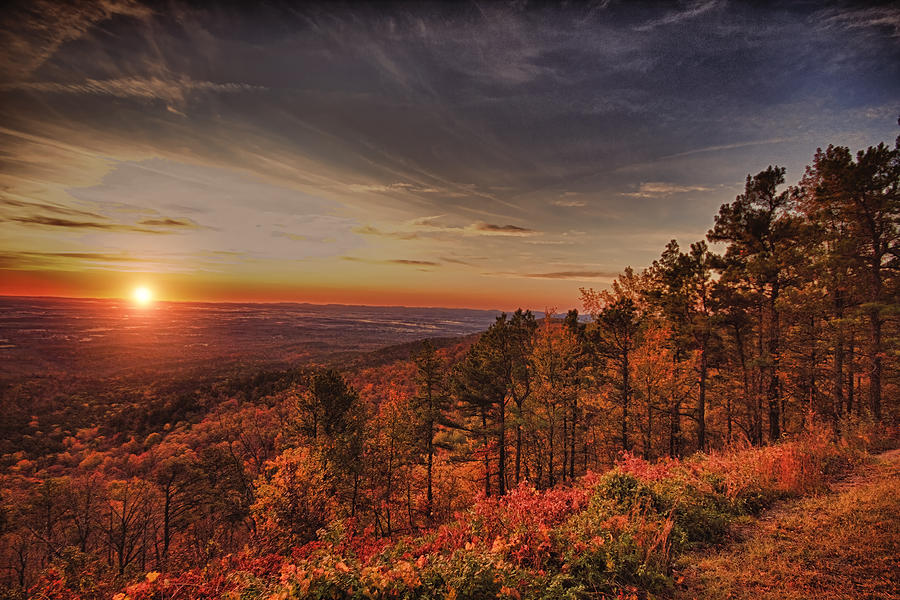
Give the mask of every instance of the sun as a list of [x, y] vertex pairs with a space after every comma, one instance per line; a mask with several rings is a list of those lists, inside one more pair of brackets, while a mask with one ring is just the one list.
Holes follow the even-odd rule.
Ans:
[[152, 301], [153, 297], [152, 290], [149, 288], [144, 286], [140, 286], [135, 288], [133, 292], [133, 297], [136, 303], [141, 306], [148, 306]]

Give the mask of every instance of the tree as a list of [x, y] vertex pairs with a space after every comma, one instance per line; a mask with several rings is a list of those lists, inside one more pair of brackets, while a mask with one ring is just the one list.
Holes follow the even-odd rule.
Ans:
[[629, 408], [631, 397], [630, 363], [644, 315], [639, 302], [641, 281], [628, 267], [622, 275], [612, 283], [611, 290], [594, 291], [593, 289], [581, 289], [582, 304], [593, 317], [592, 342], [598, 353], [615, 364], [618, 379], [617, 384], [619, 391], [619, 404], [621, 408], [621, 449], [628, 451], [631, 447], [629, 436]]
[[[552, 310], [547, 309], [545, 320], [535, 333], [532, 353], [529, 358], [533, 369], [535, 393], [540, 407], [538, 424], [546, 441], [547, 484], [552, 487], [556, 482], [556, 440], [559, 426], [562, 421], [560, 445], [563, 459], [561, 467], [562, 480], [568, 475], [574, 476], [574, 442], [577, 417], [578, 372], [581, 347], [571, 329], [553, 320]], [[542, 485], [543, 467], [538, 472], [538, 487]], [[538, 465], [543, 466], [542, 456], [536, 456]], [[534, 431], [537, 436], [541, 431]]]
[[151, 475], [158, 488], [161, 505], [162, 533], [162, 547], [159, 553], [159, 568], [167, 570], [175, 528], [186, 525], [188, 514], [199, 499], [201, 478], [194, 453], [182, 444], [170, 444], [164, 443], [154, 449], [158, 455], [158, 461], [154, 467]]
[[900, 262], [900, 139], [894, 149], [882, 144], [858, 152], [855, 159], [847, 147], [829, 146], [826, 151], [818, 150], [803, 182], [807, 192], [804, 207], [808, 216], [831, 226], [826, 230], [837, 261], [846, 260], [865, 277], [866, 283], [860, 286], [869, 323], [869, 398], [870, 410], [877, 420], [882, 416], [882, 385], [884, 350], [882, 330], [887, 304], [897, 302], [887, 297], [885, 279], [896, 275]]
[[260, 529], [277, 549], [285, 551], [315, 539], [317, 531], [324, 526], [336, 515], [337, 505], [321, 467], [321, 458], [307, 448], [295, 448], [287, 450], [270, 462], [262, 477], [256, 482], [257, 494], [251, 510], [260, 523]]
[[[323, 467], [332, 486], [332, 493], [344, 492], [348, 497], [349, 511], [352, 516], [356, 513], [361, 472], [362, 436], [364, 416], [359, 405], [357, 392], [348, 385], [340, 373], [333, 369], [327, 369], [314, 372], [310, 383], [311, 403], [319, 425], [317, 439], [323, 461]], [[349, 490], [342, 490], [345, 486], [345, 479], [349, 479]]]
[[[785, 168], [772, 166], [752, 177], [748, 175], [744, 191], [733, 203], [722, 205], [707, 236], [710, 242], [723, 242], [727, 244], [724, 256], [716, 262], [724, 281], [745, 279], [750, 283], [755, 293], [759, 310], [758, 332], [761, 358], [767, 371], [766, 397], [768, 402], [769, 434], [771, 440], [778, 439], [782, 433], [783, 409], [780, 384], [779, 360], [781, 351], [781, 329], [778, 303], [783, 290], [792, 282], [792, 265], [799, 261], [796, 245], [796, 234], [800, 221], [795, 212], [795, 203], [789, 190], [778, 191], [778, 187], [784, 183]], [[768, 324], [767, 335], [762, 334]]]
[[435, 448], [435, 440], [438, 425], [446, 422], [445, 414], [449, 407], [449, 398], [447, 394], [443, 362], [437, 354], [432, 343], [426, 339], [420, 351], [414, 358], [417, 372], [418, 392], [413, 401], [414, 409], [419, 421], [420, 436], [424, 443], [424, 452], [426, 456], [426, 515], [430, 522], [433, 516], [433, 475]]
[[672, 323], [673, 345], [676, 353], [675, 360], [679, 360], [689, 343], [699, 351], [698, 371], [698, 391], [695, 414], [691, 415], [697, 422], [697, 447], [701, 450], [706, 450], [706, 412], [710, 341], [713, 334], [712, 320], [713, 314], [713, 282], [711, 278], [713, 259], [704, 241], [693, 243], [688, 253], [682, 253], [676, 241], [671, 240], [659, 260], [655, 261], [649, 271], [650, 284], [649, 295], [660, 307], [666, 318]]
[[146, 533], [149, 528], [153, 499], [153, 490], [147, 482], [137, 478], [113, 481], [108, 484], [106, 494], [106, 538], [115, 560], [115, 566], [119, 575], [124, 574], [127, 567], [146, 553]]
[[473, 427], [468, 427], [469, 431], [482, 439], [482, 445], [484, 472], [484, 492], [487, 497], [491, 495], [490, 449], [492, 437], [496, 436], [498, 449], [498, 494], [503, 495], [505, 491], [505, 464], [506, 460], [505, 419], [505, 410], [507, 394], [507, 383], [504, 360], [501, 354], [503, 330], [506, 324], [506, 316], [504, 313], [479, 339], [469, 350], [454, 370], [452, 384], [456, 397], [469, 415], [477, 420]]
[[515, 410], [514, 420], [516, 437], [514, 481], [518, 485], [521, 475], [522, 433], [522, 423], [523, 405], [532, 392], [532, 377], [530, 357], [532, 350], [534, 332], [537, 328], [537, 323], [531, 311], [517, 310], [510, 319], [500, 318], [494, 325], [492, 339], [501, 358], [502, 372], [508, 397], [512, 399]]

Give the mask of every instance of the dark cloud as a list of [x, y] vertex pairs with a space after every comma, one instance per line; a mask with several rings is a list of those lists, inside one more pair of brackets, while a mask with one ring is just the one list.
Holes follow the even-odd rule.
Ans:
[[361, 257], [347, 256], [342, 256], [341, 259], [346, 261], [367, 263], [372, 264], [387, 264], [424, 267], [434, 267], [441, 266], [439, 262], [426, 260], [410, 259], [389, 259], [385, 260], [371, 259]]
[[185, 116], [170, 105], [183, 105], [188, 95], [194, 93], [230, 93], [260, 91], [263, 87], [237, 83], [218, 83], [206, 81], [197, 81], [184, 77], [171, 79], [151, 78], [132, 78], [100, 80], [88, 79], [80, 83], [26, 82], [0, 84], [0, 91], [22, 91], [55, 94], [93, 95], [123, 98], [134, 98], [148, 100], [160, 100], [166, 102], [168, 111]]
[[481, 222], [483, 223], [475, 223], [470, 229], [487, 234], [523, 236], [532, 235], [538, 233], [534, 230], [513, 225], [499, 225]]
[[98, 219], [104, 218], [95, 212], [91, 212], [74, 208], [47, 203], [25, 201], [9, 198], [0, 197], [0, 205], [13, 208], [22, 208], [30, 210], [38, 210], [62, 215], [86, 217]]
[[0, 71], [21, 76], [27, 76], [40, 67], [57, 52], [64, 43], [80, 38], [100, 23], [119, 15], [142, 19], [148, 19], [154, 12], [150, 7], [134, 0], [105, 0], [98, 2], [82, 2], [78, 0], [34, 0], [27, 2], [15, 2], [5, 7], [0, 30], [0, 47], [4, 48], [5, 61], [0, 62]]
[[446, 263], [452, 264], [456, 264], [466, 266], [473, 266], [472, 262], [454, 258], [450, 257], [443, 257], [441, 260]]
[[114, 232], [125, 232], [159, 234], [171, 233], [172, 229], [189, 228], [196, 228], [195, 224], [187, 220], [175, 219], [148, 219], [139, 222], [140, 226], [119, 223], [98, 221], [82, 221], [37, 215], [30, 216], [14, 216], [7, 219], [9, 221], [29, 225], [68, 229], [100, 230]]
[[68, 264], [113, 263], [139, 263], [158, 262], [122, 253], [83, 252], [42, 252], [22, 251], [20, 252], [0, 252], [0, 268], [11, 269], [28, 269], [64, 266]]
[[138, 224], [146, 226], [166, 228], [197, 228], [198, 226], [195, 222], [189, 219], [163, 218], [147, 218], [139, 221]]
[[396, 264], [418, 266], [439, 266], [440, 263], [432, 261], [421, 260], [403, 259], [394, 259], [392, 260], [386, 261], [392, 264]]

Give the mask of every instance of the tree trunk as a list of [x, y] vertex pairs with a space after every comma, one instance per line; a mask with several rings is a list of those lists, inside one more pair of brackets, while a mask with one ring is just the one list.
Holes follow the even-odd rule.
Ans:
[[577, 411], [577, 394], [572, 400], [571, 430], [570, 445], [570, 480], [574, 480], [575, 466], [576, 433]]
[[569, 459], [568, 452], [569, 447], [568, 444], [568, 437], [569, 433], [568, 428], [568, 416], [565, 405], [563, 408], [562, 437], [563, 462], [562, 467], [561, 480], [565, 482], [568, 472], [568, 463]]
[[873, 416], [876, 421], [881, 421], [881, 400], [882, 392], [881, 388], [882, 370], [882, 322], [879, 307], [875, 306], [869, 313], [870, 325], [871, 346], [870, 350], [871, 354], [871, 363], [869, 377], [869, 395], [870, 409]]
[[[852, 330], [848, 344], [847, 355], [848, 386], [847, 387], [847, 413], [849, 417], [851, 415], [854, 408], [855, 392], [855, 339]], [[857, 406], [857, 408], [857, 414], [859, 411]]]
[[780, 331], [779, 322], [779, 315], [776, 305], [778, 294], [778, 287], [774, 284], [770, 298], [770, 337], [768, 347], [770, 376], [767, 395], [769, 410], [770, 441], [777, 441], [782, 435], [779, 390], [779, 360], [778, 356], [780, 351], [779, 344]]
[[757, 400], [756, 405], [758, 420], [758, 444], [762, 444], [763, 438], [763, 415], [764, 411], [763, 404], [765, 369], [761, 362], [765, 354], [765, 324], [764, 303], [760, 300], [758, 311], [757, 361], [759, 361], [759, 365], [757, 368], [756, 396]]
[[707, 339], [704, 337], [701, 347], [699, 388], [698, 409], [698, 448], [702, 453], [706, 448], [706, 424], [705, 420], [706, 400], [706, 387], [708, 367], [707, 344]]
[[845, 344], [843, 319], [844, 313], [844, 301], [843, 292], [839, 287], [834, 293], [835, 336], [833, 361], [832, 400], [832, 414], [834, 427], [836, 432], [840, 418], [844, 411], [844, 348]]
[[[743, 388], [744, 402], [748, 409], [751, 410], [750, 397], [750, 381], [749, 374], [746, 362], [746, 357], [743, 337], [740, 331], [740, 326], [734, 323], [735, 339], [739, 359], [741, 367]], [[727, 406], [727, 425], [728, 437], [729, 443], [732, 439], [732, 412], [730, 395], [728, 395]], [[754, 432], [756, 431], [756, 419], [753, 420]]]
[[522, 434], [521, 421], [522, 409], [521, 405], [517, 405], [517, 409], [518, 413], [516, 421], [516, 442], [515, 465], [515, 482], [517, 486], [520, 482], [521, 459], [522, 449]]
[[[427, 470], [426, 477], [427, 481], [426, 500], [426, 514], [429, 521], [431, 522], [433, 518], [433, 467], [434, 447], [433, 443], [434, 435], [434, 422], [431, 416], [428, 421], [427, 459]], [[429, 406], [429, 414], [433, 415], [432, 409]], [[429, 400], [429, 405], [432, 403]]]
[[484, 463], [484, 474], [485, 496], [489, 498], [491, 494], [490, 477], [489, 452], [489, 436], [488, 438], [486, 407], [482, 407], [481, 414], [483, 437], [483, 449], [484, 455], [483, 459]]
[[499, 425], [498, 438], [499, 446], [498, 485], [498, 492], [501, 496], [505, 494], [506, 488], [506, 439], [505, 416], [505, 400], [499, 401]]
[[653, 414], [652, 407], [652, 388], [649, 380], [650, 378], [648, 374], [648, 380], [646, 388], [647, 410], [647, 426], [644, 443], [644, 460], [651, 460], [652, 428], [652, 418]]
[[630, 384], [629, 379], [629, 355], [627, 347], [623, 352], [621, 362], [623, 386], [622, 395], [622, 413], [621, 432], [622, 446], [625, 451], [630, 451], [630, 446], [628, 436], [628, 416]]
[[670, 410], [669, 457], [676, 457], [680, 455], [681, 450], [681, 446], [680, 401], [676, 387], [677, 377], [678, 352], [674, 352], [673, 357], [672, 396]]
[[[548, 430], [548, 452], [549, 456], [548, 467], [548, 479], [549, 487], [555, 486], [554, 459], [554, 440], [555, 424], [554, 420], [550, 420]], [[548, 415], [549, 413], [549, 405], [548, 407]]]
[[883, 258], [886, 247], [883, 243], [880, 235], [875, 232], [873, 227], [871, 243], [873, 251], [873, 256], [871, 262], [871, 301], [873, 305], [869, 311], [870, 331], [870, 350], [869, 397], [870, 410], [876, 421], [881, 421], [882, 381], [882, 327], [881, 306], [883, 286], [881, 271]]

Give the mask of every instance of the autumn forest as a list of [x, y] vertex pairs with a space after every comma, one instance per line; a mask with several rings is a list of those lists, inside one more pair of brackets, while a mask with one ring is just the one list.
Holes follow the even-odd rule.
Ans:
[[483, 333], [411, 342], [380, 350], [271, 368], [253, 367], [186, 376], [167, 387], [151, 379], [61, 384], [8, 377], [2, 388], [3, 415], [0, 574], [4, 598], [526, 598], [671, 597], [681, 582], [676, 558], [694, 548], [721, 540], [729, 523], [786, 497], [807, 495], [896, 439], [898, 417], [898, 296], [900, 288], [900, 142], [856, 150], [836, 145], [817, 151], [805, 172], [795, 179], [776, 165], [747, 177], [743, 193], [720, 208], [705, 239], [683, 247], [673, 240], [647, 268], [625, 269], [607, 289], [580, 289], [582, 310], [502, 313]]
[[743, 2], [736, 0], [433, 1], [147, 0], [9, 0], [0, 11], [0, 600], [900, 600], [900, 4], [878, 0]]

